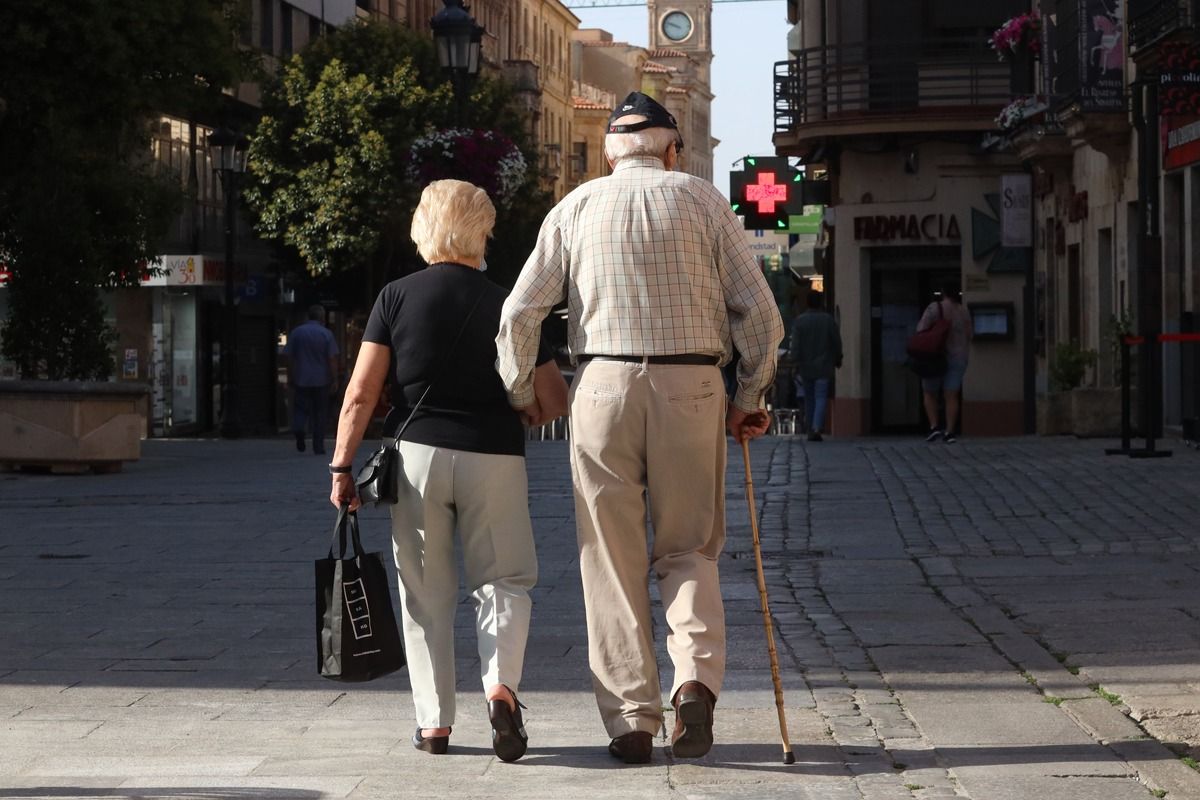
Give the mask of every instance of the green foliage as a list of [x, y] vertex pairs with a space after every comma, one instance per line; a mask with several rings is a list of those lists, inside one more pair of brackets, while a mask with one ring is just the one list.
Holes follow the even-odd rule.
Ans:
[[1082, 385], [1087, 369], [1095, 365], [1097, 358], [1097, 351], [1081, 349], [1075, 342], [1067, 342], [1056, 345], [1049, 369], [1051, 387], [1057, 391], [1068, 391]]
[[[428, 38], [389, 24], [359, 21], [315, 42], [288, 62], [277, 77], [263, 88], [264, 115], [252, 139], [250, 153], [251, 174], [245, 196], [260, 234], [294, 249], [314, 278], [356, 275], [370, 300], [383, 283], [420, 265], [407, 231], [422, 187], [409, 178], [406, 170], [412, 140], [430, 131], [454, 126], [500, 131], [519, 146], [531, 164], [536, 160], [514, 92], [502, 81], [481, 76], [472, 85], [469, 102], [459, 104], [445, 79]], [[511, 283], [531, 246], [549, 203], [534, 167], [509, 209], [498, 208], [497, 237], [487, 255], [493, 279]]]
[[250, 61], [235, 46], [234, 32], [240, 23], [238, 0], [50, 0], [0, 5], [0, 28], [6, 35], [0, 54], [0, 94], [5, 106], [0, 127], [0, 253], [11, 268], [9, 316], [3, 328], [3, 352], [26, 378], [107, 379], [114, 369], [109, 347], [113, 334], [104, 321], [100, 287], [136, 284], [143, 263], [154, 255], [182, 200], [178, 182], [157, 174], [149, 157], [149, 122], [163, 112], [190, 115], [209, 112], [221, 102], [220, 90], [248, 70]]

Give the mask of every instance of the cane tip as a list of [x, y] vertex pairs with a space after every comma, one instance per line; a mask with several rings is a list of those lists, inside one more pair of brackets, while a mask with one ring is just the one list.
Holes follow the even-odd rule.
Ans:
[[793, 753], [789, 750], [784, 753], [783, 758], [783, 763], [786, 765], [790, 765], [795, 763], [795, 757]]

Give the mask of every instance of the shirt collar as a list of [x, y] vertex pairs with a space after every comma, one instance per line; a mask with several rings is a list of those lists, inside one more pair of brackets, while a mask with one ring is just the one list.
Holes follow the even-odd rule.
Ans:
[[633, 156], [624, 158], [617, 162], [613, 170], [614, 173], [628, 169], [639, 168], [647, 168], [665, 171], [665, 166], [662, 160], [656, 157], [642, 155], [640, 156]]

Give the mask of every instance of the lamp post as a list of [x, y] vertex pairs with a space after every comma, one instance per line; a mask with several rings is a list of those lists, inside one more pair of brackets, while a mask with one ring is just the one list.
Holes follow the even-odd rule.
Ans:
[[440, 66], [449, 72], [460, 116], [465, 108], [465, 83], [479, 72], [482, 40], [485, 29], [477, 23], [461, 0], [443, 0], [445, 7], [432, 17], [430, 24], [432, 29]]
[[237, 322], [234, 287], [234, 258], [238, 181], [246, 166], [247, 139], [242, 134], [223, 126], [209, 134], [207, 140], [214, 166], [221, 179], [225, 201], [225, 242], [224, 297], [221, 355], [221, 406], [220, 433], [223, 438], [237, 438], [240, 434], [237, 416]]

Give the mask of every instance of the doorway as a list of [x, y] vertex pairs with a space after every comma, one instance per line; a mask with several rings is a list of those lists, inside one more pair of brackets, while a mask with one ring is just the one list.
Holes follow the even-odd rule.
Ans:
[[872, 431], [876, 433], [914, 433], [926, 430], [920, 380], [907, 366], [906, 345], [924, 310], [947, 281], [958, 283], [961, 279], [961, 251], [959, 246], [928, 246], [905, 248], [874, 248], [870, 250], [871, 278], [871, 401]]

